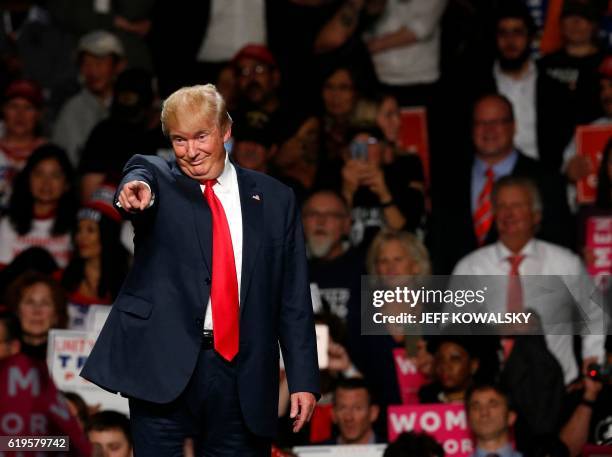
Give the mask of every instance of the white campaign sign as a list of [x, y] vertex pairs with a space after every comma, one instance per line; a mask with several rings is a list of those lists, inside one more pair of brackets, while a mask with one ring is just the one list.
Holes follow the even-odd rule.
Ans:
[[68, 330], [55, 330], [50, 330], [47, 357], [47, 362], [50, 374], [57, 388], [65, 392], [73, 392], [79, 394], [87, 404], [93, 406], [99, 404], [101, 409], [115, 410], [127, 414], [129, 410], [127, 399], [118, 395], [109, 393], [79, 376], [80, 372], [96, 341], [99, 332]]
[[329, 357], [328, 353], [329, 347], [329, 327], [324, 324], [316, 324], [315, 328], [316, 332], [317, 348], [318, 362], [320, 370], [325, 369], [329, 366]]
[[342, 445], [320, 446], [302, 446], [293, 448], [293, 452], [298, 455], [298, 457], [352, 457], [382, 457], [387, 444], [373, 444], [371, 445]]

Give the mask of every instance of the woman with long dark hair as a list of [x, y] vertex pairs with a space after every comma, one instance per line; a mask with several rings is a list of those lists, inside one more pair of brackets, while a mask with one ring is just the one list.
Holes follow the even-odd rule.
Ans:
[[64, 151], [55, 145], [47, 144], [37, 148], [29, 158], [24, 168], [15, 179], [7, 215], [0, 220], [0, 266], [4, 266], [11, 262], [18, 254], [30, 247], [37, 246], [47, 249], [61, 268], [67, 265], [72, 249], [70, 236], [74, 223], [78, 203], [74, 188], [74, 171]]
[[113, 189], [102, 187], [95, 191], [91, 200], [77, 213], [78, 224], [74, 238], [75, 250], [72, 260], [64, 272], [62, 279], [62, 284], [68, 292], [69, 327], [73, 329], [85, 327], [87, 314], [91, 305], [110, 305], [119, 291], [128, 269], [128, 253], [120, 241], [121, 219], [119, 213], [112, 207]]

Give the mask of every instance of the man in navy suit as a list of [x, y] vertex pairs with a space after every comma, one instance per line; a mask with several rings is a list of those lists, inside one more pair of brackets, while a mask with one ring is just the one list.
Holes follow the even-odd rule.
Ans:
[[212, 85], [182, 88], [165, 100], [162, 112], [162, 125], [172, 144], [176, 158], [170, 161], [137, 155], [127, 163], [116, 197], [117, 206], [132, 218], [135, 228], [135, 261], [81, 375], [100, 386], [129, 398], [135, 456], [180, 456], [185, 437], [194, 437], [199, 452], [207, 456], [270, 456], [270, 441], [276, 430], [280, 341], [291, 394], [291, 414], [296, 432], [310, 419], [319, 390], [316, 344], [302, 228], [293, 191], [268, 176], [236, 167], [229, 161], [223, 144], [231, 137], [231, 121], [222, 98]]

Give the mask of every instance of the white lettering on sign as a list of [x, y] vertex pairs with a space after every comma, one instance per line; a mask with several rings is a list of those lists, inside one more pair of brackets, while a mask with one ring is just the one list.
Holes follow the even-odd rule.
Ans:
[[38, 396], [40, 393], [40, 379], [38, 371], [36, 368], [30, 368], [25, 376], [23, 374], [18, 367], [14, 366], [9, 368], [8, 390], [8, 394], [11, 398], [17, 396], [19, 387], [23, 390], [30, 390], [31, 396]]
[[56, 403], [52, 403], [50, 406], [50, 411], [61, 418], [63, 421], [68, 421], [70, 417], [69, 411], [65, 405], [64, 399], [59, 391], [56, 395]]
[[410, 431], [414, 430], [418, 419], [418, 424], [421, 429], [429, 434], [439, 430], [443, 423], [445, 430], [450, 431], [456, 428], [463, 430], [467, 428], [465, 411], [456, 411], [458, 412], [449, 411], [445, 411], [443, 418], [437, 411], [427, 411], [421, 414], [414, 412], [403, 414], [390, 413], [390, 419], [392, 426], [396, 432], [400, 433], [404, 431]]
[[21, 416], [15, 413], [8, 413], [3, 416], [0, 422], [0, 428], [3, 434], [11, 435], [15, 435], [23, 433], [24, 425], [23, 420]]
[[395, 357], [398, 366], [400, 370], [403, 375], [412, 374], [416, 374], [417, 370], [415, 365], [413, 361], [398, 353]]

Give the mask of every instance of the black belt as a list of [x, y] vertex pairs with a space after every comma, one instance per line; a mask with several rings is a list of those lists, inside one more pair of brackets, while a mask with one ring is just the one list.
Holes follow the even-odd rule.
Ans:
[[202, 348], [205, 349], [213, 349], [214, 347], [214, 341], [213, 330], [208, 329], [204, 329], [202, 332]]

